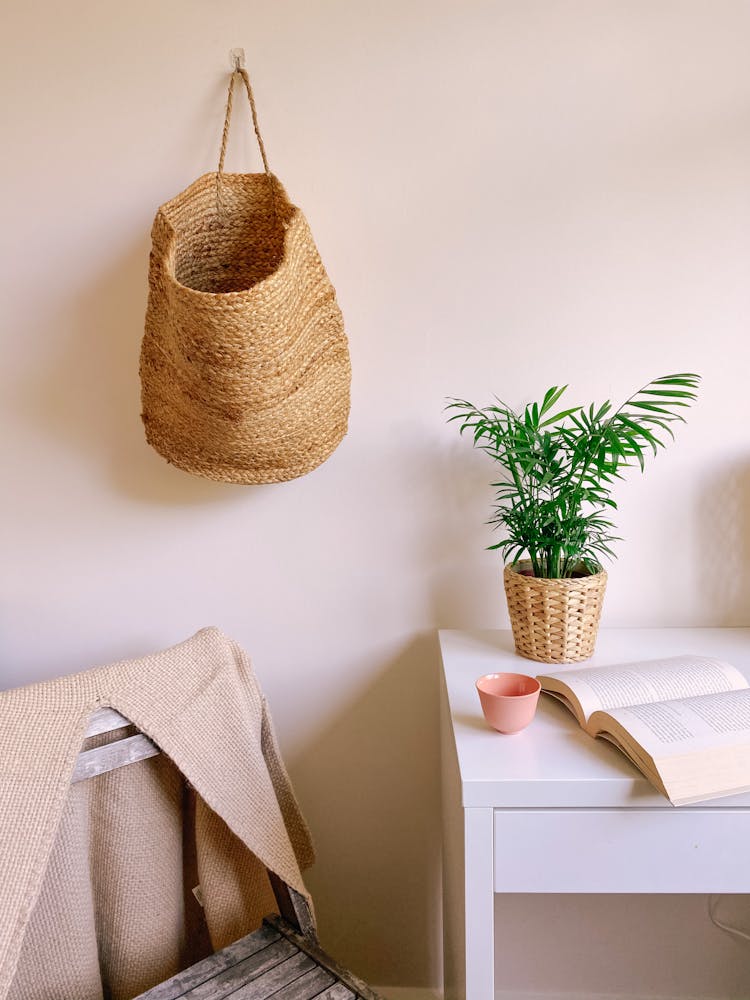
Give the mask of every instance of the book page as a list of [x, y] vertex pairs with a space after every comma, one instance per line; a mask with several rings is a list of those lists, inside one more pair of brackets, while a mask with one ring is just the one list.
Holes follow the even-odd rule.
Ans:
[[750, 743], [750, 689], [746, 688], [671, 701], [638, 705], [610, 710], [601, 719], [597, 716], [591, 723], [606, 729], [607, 715], [618, 722], [656, 762], [670, 756], [682, 755], [712, 748]]
[[667, 701], [700, 695], [748, 688], [748, 682], [739, 670], [727, 663], [711, 658], [687, 654], [663, 659], [601, 667], [576, 668], [546, 675], [554, 678], [569, 687], [579, 699], [586, 722], [594, 711]]

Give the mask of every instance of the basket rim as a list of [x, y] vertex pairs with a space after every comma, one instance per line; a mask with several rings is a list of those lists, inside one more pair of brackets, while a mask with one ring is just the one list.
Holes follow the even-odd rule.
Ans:
[[512, 575], [526, 581], [533, 581], [544, 584], [569, 585], [583, 584], [592, 580], [606, 580], [608, 577], [607, 571], [601, 566], [598, 572], [594, 573], [590, 573], [584, 576], [556, 578], [530, 576], [520, 573], [516, 567], [526, 564], [530, 567], [530, 560], [520, 560], [514, 563], [505, 565], [504, 570], [504, 576]]
[[[168, 231], [167, 244], [165, 248], [165, 276], [180, 293], [185, 293], [208, 300], [225, 300], [230, 298], [239, 300], [243, 296], [256, 296], [262, 287], [273, 280], [279, 272], [281, 265], [265, 277], [248, 288], [225, 292], [213, 292], [193, 288], [183, 283], [176, 277], [174, 264], [177, 239], [177, 233], [168, 213], [172, 206], [195, 188], [205, 186], [206, 182], [215, 181], [217, 171], [204, 173], [172, 198], [160, 206], [157, 211], [155, 221], [162, 220]], [[282, 262], [287, 257], [289, 236], [292, 227], [298, 225], [302, 215], [301, 210], [290, 200], [282, 183], [275, 174], [271, 174], [273, 181], [277, 183], [281, 194], [290, 210], [288, 221], [283, 225], [284, 233]], [[252, 178], [266, 178], [266, 173], [234, 173], [222, 172], [223, 179]]]

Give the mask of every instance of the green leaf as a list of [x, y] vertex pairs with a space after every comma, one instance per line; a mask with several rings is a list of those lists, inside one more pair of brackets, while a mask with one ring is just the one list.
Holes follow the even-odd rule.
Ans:
[[566, 385], [559, 388], [555, 386], [551, 387], [545, 394], [540, 412], [540, 415], [543, 415], [553, 407], [569, 386]]
[[580, 410], [580, 407], [575, 407], [560, 411], [553, 416], [542, 422], [539, 426], [542, 428], [549, 426], [576, 413]]
[[653, 380], [650, 384], [674, 384], [689, 385], [697, 388], [701, 380], [701, 376], [693, 373], [682, 373], [673, 375], [661, 377]]
[[611, 410], [612, 406], [611, 401], [607, 401], [601, 405], [594, 418], [594, 421], [597, 423], [601, 422], [602, 418]]
[[[663, 406], [659, 406], [653, 402], [637, 401], [630, 401], [627, 405], [655, 412], [661, 414], [668, 412]], [[684, 420], [682, 416], [675, 414], [673, 419]]]
[[640, 435], [646, 439], [652, 447], [655, 456], [657, 452], [657, 446], [664, 447], [663, 442], [657, 438], [653, 434], [648, 428], [640, 424], [621, 413], [618, 416], [618, 421], [622, 423], [636, 434]]
[[[666, 389], [662, 389], [652, 390], [648, 389], [641, 391], [643, 395], [659, 397], [676, 398], [694, 400], [696, 397], [694, 393], [682, 390]], [[688, 403], [676, 403], [673, 405], [691, 405]]]

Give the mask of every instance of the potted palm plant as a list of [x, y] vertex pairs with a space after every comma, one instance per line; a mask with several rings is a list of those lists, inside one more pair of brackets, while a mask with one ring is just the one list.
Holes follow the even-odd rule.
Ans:
[[460, 432], [471, 431], [475, 447], [485, 452], [502, 467], [505, 476], [492, 486], [497, 490], [491, 524], [503, 530], [505, 537], [488, 548], [501, 551], [505, 561], [504, 582], [516, 649], [522, 656], [543, 662], [572, 662], [586, 659], [593, 653], [607, 577], [600, 560], [613, 555], [610, 512], [618, 508], [611, 491], [625, 469], [637, 464], [643, 472], [647, 453], [665, 446], [665, 434], [673, 438], [672, 423], [684, 420], [683, 412], [696, 397], [700, 377], [690, 372], [659, 377], [634, 393], [616, 410], [609, 400], [598, 406], [558, 408], [567, 386], [549, 388], [541, 401], [516, 412], [501, 401], [481, 409], [468, 401], [454, 398], [449, 403], [450, 421], [460, 421]]

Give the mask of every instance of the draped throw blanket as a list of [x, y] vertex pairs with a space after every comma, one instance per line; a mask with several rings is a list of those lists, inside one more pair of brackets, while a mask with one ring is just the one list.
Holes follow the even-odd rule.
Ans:
[[[0, 694], [0, 1000], [127, 1000], [257, 927], [263, 914], [275, 910], [266, 872], [267, 868], [310, 901], [300, 873], [313, 862], [312, 844], [277, 747], [267, 706], [245, 653], [217, 629], [210, 628], [163, 652]], [[100, 707], [114, 707], [160, 747], [163, 753], [71, 786], [71, 778], [90, 715]]]

